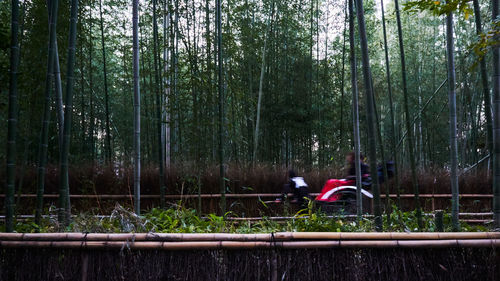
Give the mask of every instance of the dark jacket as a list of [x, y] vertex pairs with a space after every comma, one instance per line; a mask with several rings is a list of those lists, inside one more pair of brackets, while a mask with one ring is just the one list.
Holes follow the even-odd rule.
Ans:
[[[361, 170], [362, 184], [366, 186], [372, 185], [371, 184], [370, 170], [368, 165], [362, 162], [361, 163]], [[386, 163], [386, 166], [389, 179], [393, 177], [394, 175], [394, 162], [390, 161]], [[348, 171], [347, 179], [354, 179], [356, 178], [356, 174], [355, 165], [356, 164], [352, 163]], [[383, 171], [383, 167], [384, 166], [380, 165], [377, 168], [377, 173], [380, 185], [386, 181], [384, 177]]]
[[[368, 165], [362, 162], [361, 163], [361, 173], [362, 185], [365, 186], [370, 186], [371, 184], [370, 170]], [[356, 174], [355, 163], [351, 163], [351, 164], [348, 170], [348, 175], [347, 173], [346, 179], [356, 179]]]
[[[351, 164], [348, 170], [347, 178], [349, 178], [356, 177], [356, 172], [355, 163], [351, 163]], [[370, 171], [369, 170], [369, 166], [366, 164], [362, 162], [361, 163], [361, 173], [362, 177], [365, 175], [369, 175]]]

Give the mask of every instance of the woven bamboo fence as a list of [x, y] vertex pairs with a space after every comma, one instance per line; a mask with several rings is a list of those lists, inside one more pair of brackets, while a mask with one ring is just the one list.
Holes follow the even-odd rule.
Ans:
[[110, 280], [309, 280], [500, 280], [500, 232], [466, 233], [373, 233], [284, 232], [267, 234], [230, 234], [224, 233], [202, 234], [156, 233], [0, 233], [0, 280], [79, 280], [83, 281]]

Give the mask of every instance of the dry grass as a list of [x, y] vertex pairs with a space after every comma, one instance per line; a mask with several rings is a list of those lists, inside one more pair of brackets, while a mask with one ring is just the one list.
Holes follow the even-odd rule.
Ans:
[[[106, 166], [88, 164], [73, 165], [70, 170], [70, 194], [133, 194], [133, 169], [129, 167], [114, 169]], [[254, 166], [230, 164], [226, 168], [227, 193], [279, 193], [287, 180], [287, 169], [281, 166], [261, 164]], [[215, 165], [199, 169], [190, 163], [181, 165], [173, 165], [166, 173], [165, 179], [168, 194], [197, 194], [199, 186], [201, 193], [220, 193], [219, 176], [219, 168]], [[451, 193], [449, 174], [445, 169], [432, 169], [432, 172], [420, 172], [418, 176], [420, 193], [433, 194]], [[491, 178], [488, 178], [484, 169], [470, 172], [460, 177], [460, 192], [464, 194], [468, 193], [491, 194]], [[321, 169], [298, 169], [297, 174], [303, 177], [310, 187], [310, 192], [319, 192], [328, 178], [341, 178], [344, 170], [332, 168]], [[265, 209], [256, 199], [244, 199], [236, 200], [232, 199], [228, 201], [229, 208], [239, 214], [255, 215], [264, 214], [270, 215], [284, 213], [276, 206], [269, 206]], [[147, 166], [142, 169], [141, 182], [141, 194], [159, 194], [158, 168], [153, 166]], [[104, 200], [86, 199], [73, 201], [73, 207], [80, 210], [95, 209], [100, 213], [114, 208], [114, 200]], [[45, 194], [57, 194], [59, 181], [58, 167], [50, 164], [47, 169]], [[22, 193], [36, 193], [36, 167], [30, 166], [24, 169], [24, 175]], [[491, 209], [489, 201], [483, 201], [468, 199], [460, 202], [470, 211], [482, 211]], [[401, 176], [401, 193], [413, 193], [410, 174], [406, 171]], [[17, 209], [22, 213], [30, 213], [34, 205], [34, 199], [22, 199]], [[218, 208], [218, 201], [211, 199], [203, 202], [202, 211], [207, 213], [216, 212]], [[423, 200], [422, 204], [428, 209], [434, 208], [448, 209], [449, 201], [441, 200], [432, 206], [430, 200]], [[158, 200], [143, 200], [143, 207], [148, 209], [159, 204]], [[381, 191], [385, 194], [385, 187], [389, 188], [391, 193], [397, 193], [390, 180], [389, 184], [383, 185]], [[197, 200], [189, 200], [183, 203], [187, 207], [197, 208]], [[414, 206], [412, 200], [405, 200], [403, 208], [409, 210]], [[132, 200], [120, 200], [121, 205], [132, 207]], [[57, 200], [46, 200], [48, 204]], [[0, 182], [6, 178], [0, 175]]]
[[[72, 165], [70, 172], [70, 186], [72, 194], [127, 194], [133, 189], [133, 171], [131, 167], [113, 169], [109, 167], [89, 164]], [[227, 193], [276, 193], [281, 191], [283, 185], [287, 180], [287, 169], [280, 166], [261, 164], [253, 166], [230, 164], [226, 168]], [[196, 193], [200, 182], [202, 193], [219, 193], [219, 169], [216, 165], [199, 169], [189, 164], [175, 165], [166, 171], [165, 180], [168, 194], [185, 194]], [[445, 169], [435, 169], [431, 171], [418, 173], [420, 193], [451, 193], [449, 174]], [[468, 193], [491, 194], [491, 177], [488, 177], [485, 170], [478, 170], [461, 176], [459, 182], [461, 193]], [[310, 187], [310, 192], [319, 192], [328, 178], [341, 178], [343, 174], [342, 169], [328, 168], [321, 169], [315, 168], [310, 170], [298, 169], [297, 174], [303, 177]], [[141, 180], [141, 194], [159, 194], [158, 168], [153, 166], [147, 166], [142, 169]], [[57, 194], [59, 181], [58, 167], [50, 164], [47, 169], [45, 188], [46, 194]], [[27, 166], [24, 170], [22, 193], [36, 193], [36, 166]], [[413, 193], [410, 174], [406, 170], [400, 177], [401, 193]], [[0, 174], [0, 184], [4, 183], [3, 168]], [[392, 184], [388, 184], [391, 194], [396, 192]], [[22, 174], [19, 170], [18, 177]], [[19, 187], [20, 178], [17, 182]]]

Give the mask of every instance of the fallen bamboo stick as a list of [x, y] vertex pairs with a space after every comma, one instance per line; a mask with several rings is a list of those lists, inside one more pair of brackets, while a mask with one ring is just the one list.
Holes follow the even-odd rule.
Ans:
[[500, 239], [478, 239], [468, 240], [452, 239], [450, 240], [362, 240], [358, 241], [352, 240], [322, 241], [279, 241], [275, 242], [255, 241], [202, 241], [180, 242], [140, 241], [136, 242], [120, 241], [0, 241], [0, 248], [55, 248], [78, 249], [119, 249], [142, 250], [199, 250], [222, 249], [232, 250], [241, 249], [268, 249], [273, 248], [296, 249], [337, 248], [428, 248], [473, 247], [486, 247], [491, 248], [500, 247]]

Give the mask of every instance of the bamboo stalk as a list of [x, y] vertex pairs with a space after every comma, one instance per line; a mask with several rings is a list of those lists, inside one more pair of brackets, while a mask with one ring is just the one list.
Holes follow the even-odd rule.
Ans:
[[353, 133], [354, 143], [355, 159], [354, 159], [356, 179], [356, 208], [358, 220], [361, 220], [363, 211], [363, 207], [361, 189], [361, 171], [360, 154], [361, 148], [359, 126], [359, 94], [357, 86], [357, 71], [355, 50], [354, 25], [354, 15], [353, 0], [348, 0], [349, 14], [349, 34], [350, 56], [351, 80], [352, 105], [353, 125]]
[[410, 164], [410, 168], [412, 177], [412, 183], [415, 196], [415, 205], [416, 213], [419, 229], [422, 228], [423, 223], [422, 222], [421, 209], [419, 197], [419, 192], [418, 179], [416, 171], [416, 165], [414, 153], [414, 144], [413, 133], [411, 129], [409, 108], [407, 80], [406, 67], [404, 48], [402, 30], [399, 8], [399, 0], [394, 0], [395, 9], [396, 13], [396, 18], [398, 34], [399, 47], [400, 51], [401, 73], [402, 77], [403, 97], [404, 97], [403, 101], [405, 117], [406, 129], [408, 133], [408, 148]]
[[14, 218], [14, 199], [16, 175], [16, 159], [17, 155], [16, 144], [18, 121], [18, 105], [17, 84], [19, 57], [19, 42], [18, 38], [19, 32], [19, 0], [13, 0], [11, 6], [11, 46], [10, 61], [9, 84], [7, 135], [6, 169], [6, 185], [5, 189], [8, 195], [5, 199], [5, 210], [6, 216], [5, 229], [9, 232], [13, 231], [15, 221]]
[[216, 33], [217, 45], [217, 70], [218, 78], [217, 82], [219, 102], [218, 108], [219, 110], [218, 114], [219, 120], [218, 128], [219, 134], [218, 153], [219, 167], [219, 180], [221, 196], [221, 200], [220, 205], [221, 213], [224, 217], [226, 214], [226, 193], [225, 172], [224, 145], [224, 139], [225, 125], [224, 121], [225, 117], [224, 100], [225, 100], [223, 88], [224, 79], [223, 76], [223, 62], [222, 39], [221, 14], [221, 0], [216, 0], [216, 27], [217, 35]]
[[[40, 219], [43, 208], [43, 195], [45, 187], [45, 179], [48, 145], [50, 117], [51, 97], [51, 84], [54, 77], [54, 61], [56, 53], [56, 32], [58, 8], [58, 0], [53, 0], [48, 2], [49, 28], [49, 37], [48, 52], [47, 69], [45, 85], [44, 105], [42, 127], [41, 125], [40, 141], [38, 154], [37, 173], [37, 197], [35, 217], [35, 223], [40, 224]], [[59, 136], [63, 136], [61, 132]]]
[[58, 220], [62, 226], [68, 226], [71, 214], [69, 196], [69, 157], [71, 134], [71, 126], [73, 110], [73, 98], [75, 53], [77, 32], [77, 26], [78, 10], [79, 0], [71, 0], [70, 22], [70, 26], [68, 50], [66, 84], [66, 101], [64, 114], [63, 135], [63, 140], [60, 151], [59, 176], [60, 185], [59, 186], [59, 216]]
[[358, 28], [360, 40], [362, 67], [366, 101], [365, 105], [366, 109], [366, 117], [368, 141], [369, 163], [371, 175], [373, 180], [371, 188], [374, 196], [373, 205], [375, 220], [375, 226], [378, 232], [383, 230], [381, 205], [379, 183], [377, 171], [377, 146], [375, 122], [375, 106], [373, 102], [373, 90], [371, 78], [371, 72], [369, 55], [368, 50], [368, 41], [366, 31], [363, 2], [362, 0], [356, 0], [355, 5], [358, 23]]
[[500, 239], [480, 239], [466, 240], [452, 239], [450, 240], [390, 240], [346, 241], [289, 241], [285, 242], [241, 241], [204, 241], [182, 242], [166, 242], [150, 241], [144, 242], [108, 241], [0, 241], [0, 248], [58, 248], [81, 249], [115, 249], [148, 250], [198, 250], [221, 249], [233, 250], [242, 249], [270, 249], [268, 248], [297, 249], [330, 248], [440, 248], [461, 247], [465, 248], [476, 247], [500, 247]]
[[134, 209], [136, 214], [140, 216], [140, 200], [141, 196], [140, 187], [141, 165], [141, 153], [140, 136], [141, 122], [140, 113], [141, 111], [140, 106], [141, 102], [140, 101], [139, 64], [139, 33], [138, 29], [139, 13], [139, 0], [133, 0], [133, 10], [132, 14], [133, 28], [133, 87], [134, 97], [133, 101], [134, 115], [133, 119], [134, 129], [134, 136], [133, 140], [134, 146], [134, 151], [133, 155], [134, 159]]
[[[495, 196], [493, 200], [492, 209], [495, 214], [494, 217], [495, 227], [498, 231], [500, 228], [500, 117], [500, 47], [496, 44], [492, 49], [492, 59], [493, 65], [492, 82], [493, 118], [493, 156], [492, 160], [493, 166], [493, 180], [492, 191]], [[491, 2], [492, 19], [497, 19], [499, 14], [499, 1], [493, 0]]]

